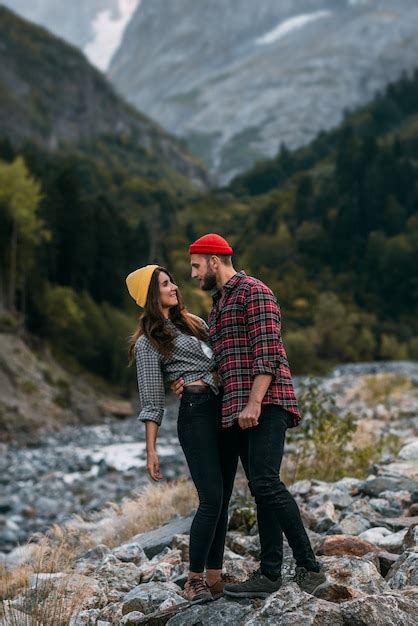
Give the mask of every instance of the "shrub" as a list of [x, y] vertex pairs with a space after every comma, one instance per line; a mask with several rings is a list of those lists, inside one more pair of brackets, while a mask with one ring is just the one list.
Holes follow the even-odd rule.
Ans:
[[385, 450], [394, 451], [395, 442], [387, 436], [382, 436], [372, 444], [362, 445], [354, 445], [354, 438], [357, 428], [356, 419], [352, 413], [338, 414], [334, 398], [323, 390], [316, 381], [312, 380], [302, 385], [302, 390], [299, 396], [299, 405], [304, 418], [301, 426], [295, 431], [289, 431], [290, 452], [289, 459], [284, 467], [284, 472], [290, 481], [299, 480], [305, 478], [315, 478], [331, 482], [346, 476], [362, 477], [366, 474], [369, 467], [374, 463], [378, 461]]

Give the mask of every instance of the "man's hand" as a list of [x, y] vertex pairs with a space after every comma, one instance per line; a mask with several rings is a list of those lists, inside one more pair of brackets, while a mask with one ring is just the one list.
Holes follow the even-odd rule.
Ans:
[[176, 398], [181, 398], [183, 393], [184, 387], [184, 378], [180, 378], [176, 380], [171, 384], [171, 389], [173, 393], [178, 397]]
[[157, 481], [161, 480], [163, 477], [160, 471], [159, 459], [157, 453], [154, 451], [147, 451], [147, 469], [148, 473], [152, 480]]
[[241, 429], [245, 429], [257, 426], [258, 424], [261, 411], [261, 402], [249, 401], [248, 403], [239, 415], [238, 419], [238, 423]]

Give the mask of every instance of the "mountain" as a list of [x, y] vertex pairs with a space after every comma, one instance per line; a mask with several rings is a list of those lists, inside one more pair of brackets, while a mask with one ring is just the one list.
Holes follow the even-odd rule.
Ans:
[[138, 4], [139, 0], [80, 0], [74, 0], [70, 3], [62, 0], [1, 0], [3, 4], [30, 21], [45, 27], [50, 31], [82, 49], [94, 64], [102, 70], [106, 67], [112, 53], [119, 43], [124, 27]]
[[52, 150], [71, 144], [88, 149], [94, 141], [105, 136], [122, 138], [125, 142], [142, 151], [142, 162], [155, 161], [154, 169], [156, 173], [169, 169], [185, 177], [200, 189], [207, 187], [208, 180], [205, 170], [196, 159], [189, 154], [177, 140], [173, 138], [154, 122], [136, 111], [119, 97], [103, 75], [89, 64], [81, 52], [40, 28], [18, 17], [6, 8], [0, 6], [0, 27], [3, 35], [0, 50], [0, 135], [10, 140], [15, 146], [30, 141]]
[[342, 120], [343, 113], [367, 102], [387, 84], [418, 64], [418, 6], [415, 0], [260, 0], [170, 0], [142, 0], [125, 31], [122, 43], [112, 59], [108, 73], [112, 82], [127, 99], [170, 131], [185, 139], [189, 148], [202, 158], [223, 184], [261, 158], [275, 155], [281, 144], [294, 148], [308, 143], [319, 131], [332, 128]]

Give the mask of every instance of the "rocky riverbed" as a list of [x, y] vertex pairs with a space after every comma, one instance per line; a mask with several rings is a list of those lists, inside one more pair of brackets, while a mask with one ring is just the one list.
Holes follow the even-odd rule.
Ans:
[[[225, 597], [202, 605], [188, 606], [183, 597], [183, 587], [187, 571], [189, 518], [176, 519], [156, 530], [134, 536], [127, 542], [111, 549], [100, 543], [80, 556], [71, 572], [38, 572], [30, 576], [28, 587], [24, 592], [4, 603], [4, 616], [0, 624], [28, 624], [36, 606], [42, 604], [52, 611], [58, 601], [72, 603], [72, 614], [67, 621], [57, 622], [78, 626], [123, 624], [129, 626], [142, 624], [179, 626], [212, 625], [262, 626], [267, 624], [330, 626], [416, 626], [418, 614], [418, 438], [403, 447], [396, 461], [396, 470], [390, 465], [380, 465], [364, 480], [345, 478], [333, 483], [316, 480], [302, 480], [290, 487], [298, 502], [314, 548], [330, 583], [314, 597], [300, 590], [293, 580], [294, 564], [289, 547], [285, 542], [282, 588], [265, 600], [235, 600]], [[259, 542], [252, 501], [244, 506], [232, 505], [224, 568], [238, 580], [244, 580], [258, 565]], [[416, 468], [411, 470], [411, 460]]]
[[[11, 444], [0, 444], [0, 551], [8, 552], [19, 543], [24, 543], [33, 533], [42, 532], [54, 524], [62, 524], [74, 514], [85, 516], [101, 509], [108, 502], [119, 503], [126, 496], [131, 496], [149, 482], [145, 469], [144, 426], [133, 417], [122, 420], [107, 418], [102, 425], [68, 427], [57, 433], [37, 434], [30, 446], [23, 447]], [[336, 399], [340, 412], [352, 411], [359, 421], [359, 429], [365, 438], [377, 432], [392, 433], [404, 443], [418, 435], [418, 364], [409, 362], [343, 365], [318, 382]], [[176, 403], [172, 400], [168, 405], [160, 432], [158, 448], [163, 474], [166, 479], [174, 479], [189, 473], [176, 436]]]

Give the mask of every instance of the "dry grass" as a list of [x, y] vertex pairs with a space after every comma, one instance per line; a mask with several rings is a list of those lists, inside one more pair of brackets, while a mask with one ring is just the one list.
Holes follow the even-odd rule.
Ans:
[[167, 483], [159, 485], [151, 485], [147, 487], [134, 499], [126, 500], [119, 506], [112, 506], [108, 511], [109, 527], [104, 529], [100, 542], [112, 548], [128, 540], [135, 535], [160, 526], [176, 515], [184, 516], [189, 514], [197, 508], [198, 501], [196, 491], [190, 480], [180, 480], [173, 483]]
[[364, 402], [369, 406], [373, 407], [377, 404], [386, 404], [391, 401], [395, 401], [403, 395], [412, 390], [412, 382], [408, 377], [397, 374], [389, 373], [378, 373], [364, 376], [356, 387], [354, 387], [347, 395], [347, 401], [354, 401], [359, 400]]
[[[31, 544], [26, 561], [12, 570], [0, 569], [0, 594], [3, 612], [7, 614], [6, 624], [13, 626], [24, 625], [60, 626], [67, 624], [69, 617], [82, 604], [83, 598], [71, 575], [77, 558], [88, 549], [102, 542], [111, 548], [121, 544], [139, 533], [158, 527], [176, 515], [187, 515], [197, 507], [197, 496], [193, 484], [185, 479], [175, 482], [148, 486], [132, 499], [126, 499], [120, 505], [110, 504], [90, 522], [75, 518], [65, 526], [55, 526], [45, 537], [41, 543], [35, 545]], [[19, 594], [28, 593], [28, 579], [31, 574], [61, 572], [67, 574], [60, 582], [53, 585], [43, 585], [39, 588], [29, 592], [32, 607], [27, 617], [7, 601]]]
[[[38, 545], [31, 545], [27, 562], [11, 570], [2, 569], [0, 573], [0, 586], [1, 608], [4, 620], [7, 626], [39, 625], [46, 626], [65, 626], [85, 598], [85, 590], [70, 575], [75, 558], [75, 554], [71, 547], [63, 542], [55, 544], [47, 537]], [[57, 580], [40, 583], [37, 578], [34, 586], [29, 589], [29, 576], [41, 573], [53, 573], [62, 572], [68, 574]]]

